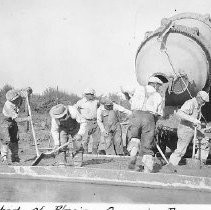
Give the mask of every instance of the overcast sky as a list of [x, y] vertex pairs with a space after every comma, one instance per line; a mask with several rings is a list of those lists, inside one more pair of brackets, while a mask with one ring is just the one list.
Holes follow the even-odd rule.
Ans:
[[202, 14], [211, 13], [211, 0], [145, 0], [47, 0], [0, 0], [0, 89], [5, 84], [10, 84], [16, 88], [31, 86], [36, 93], [41, 93], [48, 87], [55, 87], [58, 85], [59, 89], [79, 94], [87, 87], [93, 87], [100, 94], [106, 92], [114, 92], [118, 91], [120, 85], [132, 85], [136, 83], [135, 72], [135, 57], [137, 49], [144, 37], [145, 31], [154, 30], [160, 26], [160, 22], [163, 17], [169, 17], [182, 12], [194, 12]]

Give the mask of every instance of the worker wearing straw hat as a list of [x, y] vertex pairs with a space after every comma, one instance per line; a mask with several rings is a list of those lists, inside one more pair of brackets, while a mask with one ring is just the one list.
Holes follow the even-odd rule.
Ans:
[[[51, 124], [51, 133], [54, 141], [55, 149], [64, 144], [68, 141], [72, 141], [73, 157], [75, 159], [77, 154], [77, 156], [78, 162], [74, 162], [74, 165], [79, 166], [83, 165], [82, 164], [83, 155], [82, 138], [83, 134], [84, 136], [86, 126], [86, 122], [82, 117], [74, 106], [66, 106], [62, 104], [58, 104], [58, 105], [52, 107], [50, 111], [50, 115], [52, 119]], [[67, 158], [66, 160], [67, 155], [66, 153], [68, 149], [69, 148], [64, 148], [63, 150], [59, 151], [59, 153], [57, 156], [57, 164], [61, 166], [65, 166], [67, 163]]]

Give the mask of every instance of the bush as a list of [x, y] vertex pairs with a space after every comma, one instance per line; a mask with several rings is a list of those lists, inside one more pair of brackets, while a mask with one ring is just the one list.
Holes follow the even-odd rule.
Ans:
[[41, 95], [37, 94], [33, 94], [30, 101], [31, 101], [32, 110], [36, 111], [38, 113], [44, 113], [49, 112], [50, 109], [55, 105], [59, 103], [61, 103], [65, 105], [72, 105], [76, 103], [80, 98], [75, 94], [69, 94], [64, 91], [58, 91], [54, 88], [47, 88]]
[[[64, 91], [58, 91], [57, 89], [53, 88], [48, 88], [41, 94], [32, 94], [30, 98], [30, 104], [32, 111], [34, 111], [38, 113], [48, 113], [51, 108], [52, 107], [57, 104], [60, 103], [61, 103], [65, 105], [72, 105], [76, 103], [80, 98], [75, 94], [69, 94]], [[12, 86], [7, 84], [8, 85], [4, 85], [2, 89], [0, 91], [0, 109], [2, 110], [3, 107], [6, 100], [6, 98], [5, 96], [7, 91], [14, 88]], [[23, 103], [21, 107], [21, 111], [24, 111], [25, 107], [25, 103]]]

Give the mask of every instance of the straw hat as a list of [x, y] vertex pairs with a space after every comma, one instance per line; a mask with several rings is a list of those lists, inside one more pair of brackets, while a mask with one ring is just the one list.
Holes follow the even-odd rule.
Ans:
[[53, 106], [50, 111], [50, 113], [49, 111], [51, 117], [54, 118], [59, 119], [57, 118], [62, 118], [66, 113], [67, 115], [67, 107], [62, 104], [58, 104], [58, 105]]
[[9, 90], [6, 94], [6, 98], [7, 100], [12, 102], [13, 101], [19, 97], [20, 97], [20, 95], [18, 91], [16, 90], [13, 89]]

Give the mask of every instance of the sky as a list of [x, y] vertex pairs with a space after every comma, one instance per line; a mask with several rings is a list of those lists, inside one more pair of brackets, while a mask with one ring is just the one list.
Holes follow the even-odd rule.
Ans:
[[144, 38], [145, 32], [154, 30], [160, 26], [161, 19], [165, 17], [170, 17], [176, 14], [184, 12], [192, 12], [202, 14], [211, 14], [211, 0], [205, 0], [115, 0], [0, 0], [0, 89], [5, 84], [9, 84], [16, 88], [32, 87], [34, 93], [41, 93], [48, 87], [56, 87], [69, 93], [81, 94], [85, 88], [94, 88], [97, 94], [101, 94], [111, 92], [118, 92], [121, 86], [127, 85], [131, 86], [136, 84], [135, 67], [135, 58], [137, 50]]

